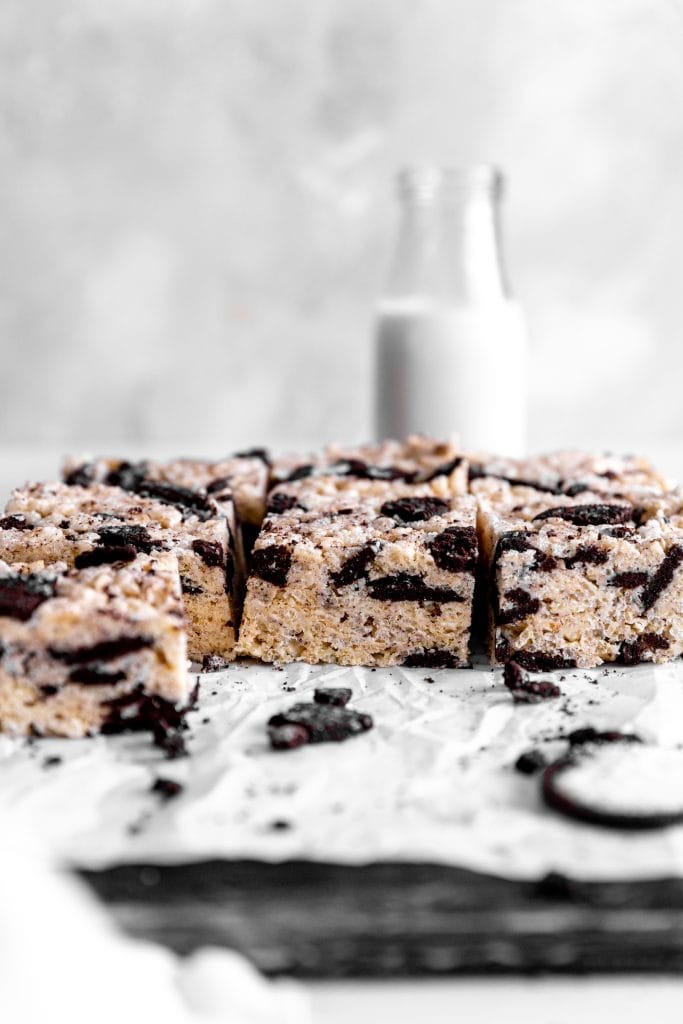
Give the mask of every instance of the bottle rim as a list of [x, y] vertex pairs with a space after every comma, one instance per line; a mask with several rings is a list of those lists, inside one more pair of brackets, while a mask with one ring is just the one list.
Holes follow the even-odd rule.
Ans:
[[421, 163], [406, 165], [397, 172], [396, 179], [399, 196], [403, 199], [417, 200], [427, 202], [436, 198], [439, 194], [463, 197], [483, 195], [496, 200], [502, 195], [504, 185], [504, 174], [496, 165], [489, 163], [466, 165], [446, 164], [442, 165]]

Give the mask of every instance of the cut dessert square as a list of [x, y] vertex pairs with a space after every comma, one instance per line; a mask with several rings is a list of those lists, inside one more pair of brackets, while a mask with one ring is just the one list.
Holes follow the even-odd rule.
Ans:
[[211, 499], [183, 488], [180, 494], [169, 485], [154, 498], [146, 498], [105, 485], [95, 484], [86, 487], [56, 483], [40, 483], [15, 491], [8, 502], [5, 518], [0, 519], [0, 557], [9, 562], [42, 560], [47, 563], [63, 561], [78, 568], [98, 564], [124, 564], [133, 560], [137, 552], [172, 550], [177, 556], [186, 614], [190, 657], [198, 661], [211, 654], [228, 659], [233, 656], [236, 636], [237, 610], [233, 587], [233, 551], [227, 519], [219, 513]]
[[513, 459], [487, 455], [469, 455], [470, 465], [469, 472], [470, 482], [485, 479], [496, 480], [551, 494], [573, 497], [589, 492], [620, 497], [636, 502], [639, 496], [665, 492], [671, 488], [671, 482], [644, 457], [594, 454], [578, 451], [562, 451], [521, 459]]
[[292, 483], [309, 477], [334, 476], [341, 480], [400, 481], [413, 484], [431, 483], [440, 480], [442, 488], [452, 495], [463, 495], [467, 493], [467, 461], [462, 452], [451, 442], [443, 442], [415, 435], [402, 441], [388, 440], [378, 444], [344, 447], [336, 444], [328, 446], [324, 454], [305, 458], [283, 456], [274, 461], [271, 477], [275, 484]]
[[130, 564], [117, 568], [107, 564], [77, 571], [59, 563], [47, 566], [38, 561], [10, 566], [0, 561], [0, 730], [10, 733], [78, 737], [127, 728], [149, 728], [163, 733], [182, 722], [183, 710], [191, 699], [183, 614], [176, 559], [171, 553], [137, 556]]
[[[588, 667], [618, 660], [630, 664], [642, 661], [666, 662], [683, 653], [683, 541], [682, 525], [619, 497], [583, 491], [575, 496], [559, 493], [551, 494], [488, 480], [473, 486], [478, 499], [479, 532], [484, 560], [488, 567], [489, 603], [489, 648], [492, 661], [514, 660], [529, 669]], [[647, 501], [638, 484], [629, 493]]]
[[313, 512], [294, 508], [268, 516], [255, 546], [239, 640], [238, 653], [281, 664], [299, 660], [315, 663], [331, 662], [361, 665], [397, 665], [462, 666], [468, 665], [477, 546], [474, 502], [470, 497], [441, 499], [431, 494], [392, 494], [390, 490], [364, 507], [326, 507]]
[[146, 460], [135, 462], [114, 458], [68, 457], [62, 471], [66, 483], [84, 486], [98, 482], [120, 487], [131, 492], [144, 494], [149, 488], [149, 482], [166, 483], [210, 495], [218, 507], [227, 516], [234, 534], [241, 533], [246, 550], [250, 550], [264, 516], [269, 470], [269, 458], [265, 449], [255, 449], [218, 460], [180, 458], [171, 460]]

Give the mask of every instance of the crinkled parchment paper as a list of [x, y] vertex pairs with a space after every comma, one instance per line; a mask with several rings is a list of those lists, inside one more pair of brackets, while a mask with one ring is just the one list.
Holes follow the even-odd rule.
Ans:
[[[362, 669], [297, 665], [283, 671], [246, 662], [221, 673], [201, 676], [200, 705], [190, 717], [189, 757], [168, 762], [146, 736], [135, 734], [78, 741], [18, 740], [0, 736], [0, 809], [16, 813], [72, 865], [97, 868], [128, 862], [177, 863], [209, 858], [314, 859], [352, 864], [388, 859], [440, 862], [511, 877], [532, 878], [551, 870], [594, 879], [641, 878], [683, 874], [683, 826], [641, 834], [613, 832], [567, 820], [542, 805], [538, 776], [523, 776], [513, 768], [519, 753], [537, 746], [557, 755], [566, 745], [557, 737], [581, 726], [634, 730], [645, 739], [665, 745], [683, 745], [683, 664], [565, 673], [560, 682], [565, 697], [534, 705], [514, 705], [498, 670]], [[351, 686], [354, 706], [373, 715], [375, 729], [343, 743], [314, 745], [283, 753], [270, 750], [264, 725], [272, 714], [311, 696], [318, 685]], [[184, 783], [182, 795], [165, 801], [150, 788], [159, 775]], [[683, 787], [683, 778], [661, 783]], [[45, 765], [55, 755], [62, 763]]]

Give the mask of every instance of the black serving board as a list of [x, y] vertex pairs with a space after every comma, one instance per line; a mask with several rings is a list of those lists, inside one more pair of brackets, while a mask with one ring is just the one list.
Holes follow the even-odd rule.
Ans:
[[513, 881], [458, 868], [432, 864], [384, 863], [350, 866], [304, 861], [270, 864], [262, 862], [213, 860], [178, 866], [136, 865], [82, 873], [126, 932], [137, 937], [158, 941], [183, 954], [210, 943], [244, 952], [263, 972], [313, 978], [348, 977], [389, 977], [469, 973], [594, 972], [679, 972], [683, 967], [683, 879], [624, 882], [577, 882], [552, 874], [537, 882]]

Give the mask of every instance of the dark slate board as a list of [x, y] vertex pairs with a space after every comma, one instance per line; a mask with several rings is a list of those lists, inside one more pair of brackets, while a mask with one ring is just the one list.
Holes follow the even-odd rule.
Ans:
[[123, 866], [82, 875], [109, 906], [122, 928], [136, 937], [156, 940], [183, 954], [205, 944], [224, 945], [241, 951], [268, 974], [284, 973], [304, 977], [388, 977], [466, 973], [593, 972], [677, 972], [683, 969], [683, 879], [670, 879], [642, 882], [578, 883], [553, 874], [536, 883], [511, 881], [456, 868], [429, 864], [377, 863], [356, 867], [301, 861], [271, 865], [260, 861], [212, 861], [176, 866]]

